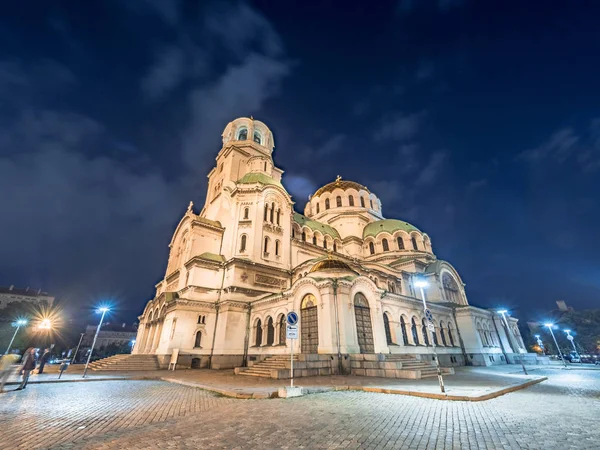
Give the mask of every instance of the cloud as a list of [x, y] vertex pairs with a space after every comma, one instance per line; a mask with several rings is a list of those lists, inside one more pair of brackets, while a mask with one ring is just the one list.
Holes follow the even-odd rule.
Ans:
[[156, 61], [149, 71], [143, 78], [141, 82], [141, 88], [145, 96], [154, 99], [159, 98], [167, 94], [177, 86], [183, 79], [185, 75], [185, 55], [182, 49], [175, 46], [170, 46], [160, 51]]
[[299, 175], [284, 175], [283, 181], [285, 184], [286, 188], [294, 198], [296, 201], [300, 200], [305, 200], [317, 190], [317, 185], [309, 178], [305, 176]]
[[383, 120], [373, 134], [373, 138], [377, 143], [385, 140], [407, 140], [415, 136], [418, 131], [425, 113], [420, 112], [407, 115], [400, 113]]
[[546, 168], [548, 164], [555, 164], [562, 165], [566, 163], [573, 163], [577, 168], [583, 172], [591, 173], [600, 169], [600, 118], [593, 118], [590, 123], [589, 129], [587, 133], [579, 133], [572, 127], [565, 127], [560, 129], [555, 132], [544, 142], [539, 146], [523, 151], [515, 157], [515, 161], [528, 163], [537, 168]]
[[439, 175], [442, 171], [446, 160], [446, 154], [441, 151], [435, 151], [430, 157], [427, 163], [421, 170], [416, 178], [415, 183], [418, 186], [424, 186], [432, 184], [436, 181]]

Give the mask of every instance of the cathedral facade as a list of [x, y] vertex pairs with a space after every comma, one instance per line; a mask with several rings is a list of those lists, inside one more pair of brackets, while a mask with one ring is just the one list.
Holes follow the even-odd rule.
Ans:
[[[421, 360], [432, 360], [434, 343], [441, 364], [445, 366], [502, 364], [513, 361], [526, 351], [514, 317], [504, 321], [497, 312], [468, 305], [464, 282], [451, 263], [436, 258], [430, 236], [405, 221], [385, 218], [379, 198], [364, 185], [339, 178], [319, 189], [310, 197], [303, 214], [295, 213], [293, 200], [282, 184], [282, 172], [273, 161], [274, 138], [266, 124], [251, 118], [239, 118], [228, 124], [223, 133], [223, 145], [208, 176], [208, 187], [204, 208], [197, 214], [191, 202], [173, 234], [165, 276], [156, 286], [156, 293], [141, 315], [134, 353], [156, 355], [163, 366], [167, 365], [174, 351], [179, 354], [179, 364], [184, 366], [222, 368], [244, 367], [268, 356], [289, 354], [291, 344], [297, 353], [341, 358], [348, 355], [413, 355]], [[290, 310], [300, 315], [298, 340], [286, 340], [285, 317]], [[424, 312], [424, 302], [434, 318], [429, 321]]]

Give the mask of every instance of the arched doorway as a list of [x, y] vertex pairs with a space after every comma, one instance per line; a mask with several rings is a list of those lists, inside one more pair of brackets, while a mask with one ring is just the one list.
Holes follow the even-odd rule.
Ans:
[[301, 353], [314, 354], [318, 353], [318, 325], [317, 302], [315, 296], [311, 294], [307, 294], [302, 300], [301, 309], [301, 319], [300, 323], [301, 331]]
[[354, 298], [354, 307], [358, 342], [361, 354], [366, 353], [374, 353], [374, 346], [370, 310], [366, 297], [361, 293], [357, 293]]

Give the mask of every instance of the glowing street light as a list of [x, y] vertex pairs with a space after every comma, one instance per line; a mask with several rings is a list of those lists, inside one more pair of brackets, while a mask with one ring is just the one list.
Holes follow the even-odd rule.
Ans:
[[82, 378], [85, 378], [88, 368], [88, 367], [93, 351], [98, 335], [100, 331], [101, 325], [105, 316], [105, 315], [110, 309], [106, 307], [100, 307], [97, 311], [98, 313], [102, 313], [97, 328], [92, 344], [91, 348], [88, 355]]
[[548, 327], [555, 343], [555, 344], [560, 356], [566, 370], [567, 366], [562, 353], [559, 346], [558, 345], [557, 341], [553, 332], [553, 328], [554, 324], [552, 323], [545, 323], [544, 326]]
[[48, 330], [52, 329], [52, 323], [50, 319], [48, 318], [44, 318], [40, 323], [37, 328], [44, 330]]
[[[522, 369], [525, 375], [528, 375], [523, 360], [522, 356], [520, 354], [518, 343], [514, 342], [511, 336], [514, 334], [510, 331], [510, 327], [507, 320], [506, 315], [509, 311], [505, 309], [496, 311], [502, 316], [506, 327], [506, 334], [509, 340], [509, 344], [513, 347], [513, 351], [516, 349], [519, 354], [519, 362], [521, 363]], [[515, 339], [516, 341], [516, 336]]]
[[[429, 329], [429, 325], [431, 322], [427, 319], [429, 323], [427, 328], [430, 334], [430, 338], [436, 363], [437, 374], [440, 387], [442, 393], [445, 393], [445, 388], [442, 374], [436, 349], [436, 345], [433, 336], [433, 330]], [[427, 308], [424, 291], [424, 288], [428, 286], [428, 282], [422, 278], [416, 278], [413, 282], [414, 286], [420, 289], [421, 296], [423, 304], [424, 312], [427, 316]]]
[[7, 355], [8, 354], [16, 336], [21, 326], [23, 326], [27, 324], [27, 320], [23, 319], [19, 319], [12, 325], [17, 327], [14, 333], [6, 351], [5, 350], [5, 355]]
[[567, 333], [567, 338], [571, 343], [574, 349], [576, 355], [578, 355], [578, 354], [575, 343], [574, 342], [574, 337], [570, 334], [571, 330], [570, 329], [566, 329], [563, 331]]

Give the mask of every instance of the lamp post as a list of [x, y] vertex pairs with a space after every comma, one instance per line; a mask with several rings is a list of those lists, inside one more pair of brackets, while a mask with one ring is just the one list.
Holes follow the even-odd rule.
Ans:
[[509, 340], [510, 345], [513, 347], [513, 352], [516, 348], [519, 355], [519, 360], [521, 364], [522, 368], [523, 371], [525, 375], [528, 375], [522, 358], [519, 351], [518, 350], [518, 343], [513, 343], [511, 337], [512, 333], [509, 326], [506, 316], [507, 310], [499, 310], [498, 313], [501, 314], [505, 324], [506, 328], [506, 333]]
[[88, 368], [89, 363], [91, 358], [96, 341], [105, 315], [109, 310], [109, 308], [105, 307], [101, 307], [103, 308], [99, 308], [97, 312], [101, 312], [102, 314], [99, 322], [97, 328], [88, 357], [86, 363], [83, 374], [82, 378], [85, 378]]
[[136, 340], [134, 339], [132, 340], [131, 341], [131, 352], [132, 354], [136, 343]]
[[9, 344], [5, 353], [6, 356], [9, 352], [16, 336], [21, 326], [23, 326], [27, 324], [27, 320], [21, 319], [20, 319], [15, 322], [16, 326], [16, 329]]
[[[440, 365], [438, 356], [437, 354], [435, 341], [433, 337], [433, 332], [427, 327], [430, 335], [430, 339], [432, 344], [434, 356], [436, 363], [437, 374], [440, 387], [442, 393], [445, 393], [445, 389], [444, 382]], [[423, 304], [424, 312], [425, 313], [427, 312], [427, 308], [424, 291], [424, 288], [428, 286], [428, 282], [422, 278], [414, 280], [414, 286], [420, 289]], [[428, 326], [430, 322], [429, 321]]]
[[81, 333], [80, 335], [80, 339], [70, 363], [71, 364], [73, 364], [75, 362], [75, 358], [77, 354], [81, 344], [83, 338], [85, 334], [86, 333]]
[[574, 342], [574, 337], [570, 334], [571, 330], [567, 329], [563, 330], [567, 333], [567, 338], [571, 343], [574, 349], [576, 356], [578, 356], [578, 354], [575, 343]]
[[568, 368], [565, 361], [562, 353], [558, 345], [557, 341], [553, 332], [553, 323], [546, 323], [545, 326], [549, 329], [556, 346], [557, 350], [558, 351], [562, 361], [565, 368], [566, 369]]

